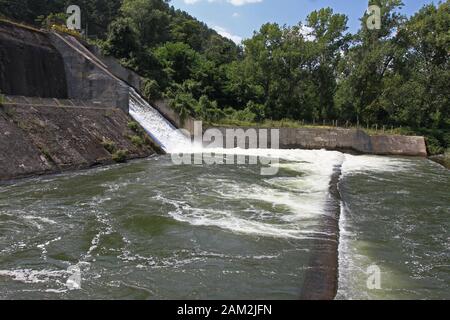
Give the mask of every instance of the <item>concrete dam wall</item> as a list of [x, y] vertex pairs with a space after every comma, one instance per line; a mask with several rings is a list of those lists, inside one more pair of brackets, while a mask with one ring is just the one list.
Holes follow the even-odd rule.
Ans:
[[[279, 128], [280, 132], [280, 143], [279, 147], [282, 149], [321, 149], [353, 152], [366, 154], [385, 155], [414, 156], [427, 157], [427, 152], [426, 143], [424, 137], [416, 136], [386, 135], [368, 135], [363, 130], [332, 128]], [[167, 101], [160, 100], [153, 103], [154, 107], [167, 119], [175, 126], [187, 130], [191, 135], [194, 135], [194, 118], [188, 117], [183, 121], [177, 113], [168, 105]], [[217, 127], [225, 137], [227, 129], [237, 129], [239, 128]], [[267, 143], [271, 144], [270, 135]], [[256, 128], [257, 131], [265, 128]], [[242, 127], [243, 130], [251, 129]], [[205, 125], [204, 129], [208, 129]]]
[[[0, 111], [0, 181], [42, 174], [56, 173], [68, 170], [87, 168], [98, 165], [114, 163], [114, 152], [123, 150], [126, 159], [146, 157], [156, 153], [152, 139], [144, 139], [144, 144], [133, 144], [132, 138], [139, 134], [129, 128], [128, 124], [133, 120], [128, 113], [128, 88], [126, 84], [95, 59], [93, 55], [77, 41], [68, 36], [44, 32], [6, 22], [0, 22], [0, 90], [3, 95]], [[121, 73], [126, 76], [126, 68]]]
[[51, 43], [60, 53], [62, 57], [67, 78], [68, 98], [72, 99], [93, 100], [107, 106], [120, 108], [128, 113], [129, 99], [129, 90], [128, 85], [112, 73], [102, 62], [97, 60], [96, 56], [94, 55], [76, 39], [72, 36], [68, 35], [62, 35], [58, 33], [50, 33], [48, 36]]
[[0, 89], [1, 93], [12, 95], [19, 95], [37, 97], [45, 97], [68, 98], [66, 76], [63, 59], [61, 55], [53, 46], [45, 34], [14, 26], [10, 24], [0, 21]]
[[[353, 152], [366, 154], [383, 155], [414, 156], [427, 157], [427, 150], [424, 137], [412, 136], [388, 135], [367, 135], [363, 130], [332, 128], [279, 128], [280, 146], [281, 149], [321, 149]], [[220, 127], [219, 129], [225, 137], [228, 128]], [[270, 134], [267, 141], [271, 146]], [[256, 128], [257, 132], [264, 128]], [[250, 128], [241, 128], [245, 130]]]

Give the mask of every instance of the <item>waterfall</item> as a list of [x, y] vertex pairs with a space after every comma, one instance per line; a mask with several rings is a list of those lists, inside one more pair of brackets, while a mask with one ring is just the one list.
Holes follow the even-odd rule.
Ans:
[[181, 131], [176, 128], [132, 88], [130, 88], [130, 96], [129, 113], [146, 131], [158, 145], [162, 147], [167, 153], [174, 153], [183, 150], [190, 150], [191, 142], [189, 138], [184, 135]]

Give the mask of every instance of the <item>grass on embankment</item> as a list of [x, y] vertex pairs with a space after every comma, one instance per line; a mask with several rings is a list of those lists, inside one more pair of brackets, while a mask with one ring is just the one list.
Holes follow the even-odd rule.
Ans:
[[384, 126], [378, 127], [375, 126], [371, 127], [367, 127], [359, 126], [361, 127], [351, 126], [342, 126], [338, 123], [334, 125], [312, 124], [308, 124], [298, 121], [291, 120], [287, 119], [281, 120], [265, 120], [262, 122], [253, 122], [243, 121], [232, 119], [224, 119], [218, 122], [206, 124], [206, 126], [212, 127], [216, 126], [229, 127], [241, 127], [264, 128], [307, 128], [330, 129], [338, 128], [339, 129], [359, 129], [365, 132], [370, 135], [379, 135], [383, 134], [398, 135], [409, 135], [413, 134], [410, 130], [403, 128], [397, 128]]

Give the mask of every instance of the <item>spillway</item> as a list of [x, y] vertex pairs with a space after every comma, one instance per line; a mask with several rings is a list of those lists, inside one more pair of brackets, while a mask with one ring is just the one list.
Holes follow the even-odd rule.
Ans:
[[190, 138], [184, 135], [181, 131], [176, 128], [142, 97], [132, 88], [130, 88], [130, 98], [129, 113], [146, 131], [153, 139], [157, 143], [168, 153], [172, 153], [184, 150], [190, 150], [191, 144]]

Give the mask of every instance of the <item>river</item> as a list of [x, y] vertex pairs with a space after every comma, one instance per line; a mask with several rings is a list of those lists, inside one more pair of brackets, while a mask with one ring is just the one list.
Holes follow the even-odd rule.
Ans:
[[[262, 177], [258, 165], [174, 165], [169, 155], [84, 171], [4, 183], [0, 188], [0, 299], [299, 299], [306, 276], [311, 271], [316, 242], [334, 236], [339, 239], [339, 264], [338, 299], [361, 299], [450, 298], [450, 172], [425, 159], [354, 156], [337, 152], [319, 151], [279, 150], [280, 161], [278, 175], [271, 177]], [[339, 188], [342, 199], [339, 234], [330, 234], [321, 229], [321, 222], [328, 214], [326, 204], [329, 199], [330, 177], [336, 164], [343, 165]], [[381, 289], [368, 289], [366, 269], [375, 264], [381, 271]], [[70, 286], [69, 278], [79, 274], [81, 282], [79, 287]]]

